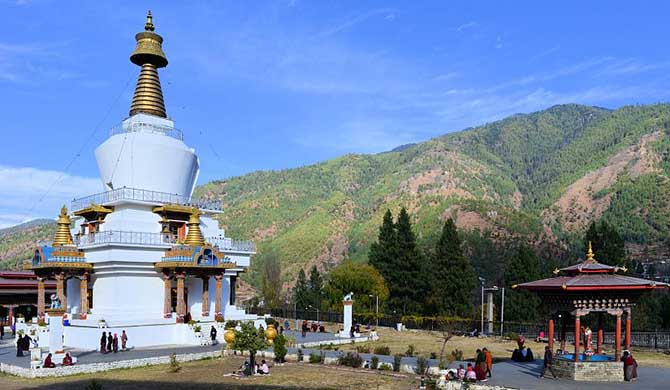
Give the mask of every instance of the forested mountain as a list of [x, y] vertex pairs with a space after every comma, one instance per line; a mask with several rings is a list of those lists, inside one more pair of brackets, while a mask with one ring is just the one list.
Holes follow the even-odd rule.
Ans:
[[[272, 248], [281, 260], [284, 281], [294, 281], [299, 269], [307, 269], [314, 264], [325, 271], [346, 258], [366, 262], [369, 245], [376, 239], [383, 214], [390, 208], [395, 216], [403, 205], [412, 217], [420, 246], [434, 243], [446, 218], [452, 217], [463, 235], [467, 254], [481, 273], [497, 273], [497, 259], [490, 255], [492, 246], [522, 241], [538, 248], [540, 256], [547, 262], [574, 261], [583, 248], [583, 232], [591, 220], [604, 219], [617, 227], [626, 241], [630, 255], [639, 260], [668, 258], [670, 230], [670, 104], [642, 106], [629, 106], [614, 110], [576, 105], [559, 105], [537, 113], [515, 115], [499, 121], [374, 155], [352, 154], [304, 167], [274, 171], [262, 171], [208, 183], [197, 188], [195, 196], [221, 200], [226, 210], [219, 218], [230, 237], [255, 239], [262, 253]], [[12, 266], [24, 253], [25, 243], [49, 232], [48, 224], [31, 230], [0, 232], [0, 255], [4, 265]], [[258, 284], [257, 273], [252, 271], [248, 276], [253, 284]], [[260, 269], [261, 255], [252, 269]]]
[[376, 238], [383, 214], [389, 207], [396, 214], [401, 206], [406, 206], [418, 231], [419, 242], [425, 244], [434, 241], [444, 220], [451, 215], [463, 232], [471, 256], [494, 273], [496, 259], [486, 259], [488, 247], [500, 242], [523, 240], [541, 249], [541, 256], [547, 260], [574, 261], [582, 249], [582, 234], [591, 220], [603, 218], [619, 228], [633, 256], [640, 260], [666, 258], [670, 225], [670, 196], [668, 151], [670, 147], [670, 104], [629, 106], [614, 110], [577, 105], [561, 105], [531, 114], [520, 114], [492, 123], [376, 155], [350, 155], [308, 166], [278, 171], [263, 171], [206, 184], [197, 189], [197, 196], [221, 199], [226, 210], [219, 218], [230, 236], [254, 238], [262, 251], [274, 248], [280, 256], [287, 281], [294, 280], [298, 270], [314, 264], [325, 270], [347, 258], [364, 261], [370, 245]]
[[43, 219], [38, 219], [0, 230], [0, 270], [5, 269], [19, 269], [24, 261], [32, 257], [33, 250], [38, 241], [49, 239], [55, 234], [56, 229], [56, 225], [53, 220]]

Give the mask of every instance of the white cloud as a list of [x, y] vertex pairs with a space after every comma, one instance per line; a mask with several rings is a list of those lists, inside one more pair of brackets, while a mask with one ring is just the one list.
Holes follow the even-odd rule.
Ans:
[[71, 175], [63, 172], [25, 167], [14, 167], [0, 165], [0, 228], [12, 225], [36, 218], [54, 218], [62, 205], [69, 206], [72, 198], [84, 196], [102, 191], [102, 185], [99, 179]]
[[365, 21], [374, 16], [379, 15], [384, 15], [385, 20], [389, 20], [390, 15], [392, 21], [395, 17], [395, 10], [387, 8], [382, 8], [380, 9], [374, 9], [354, 16], [336, 25], [319, 32], [312, 37], [318, 39], [334, 35], [345, 30], [349, 29], [358, 24]]
[[461, 32], [465, 30], [479, 26], [480, 25], [476, 22], [472, 21], [467, 23], [457, 26], [459, 27], [454, 28], [453, 30], [457, 32]]

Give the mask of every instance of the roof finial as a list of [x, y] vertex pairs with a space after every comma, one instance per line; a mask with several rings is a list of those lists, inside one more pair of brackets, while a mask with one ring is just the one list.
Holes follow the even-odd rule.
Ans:
[[148, 31], [154, 31], [155, 29], [154, 25], [153, 24], [151, 11], [149, 9], [147, 15], [147, 20], [145, 26], [145, 30]]
[[594, 254], [592, 250], [592, 244], [590, 240], [588, 243], [588, 245], [587, 260], [594, 261]]

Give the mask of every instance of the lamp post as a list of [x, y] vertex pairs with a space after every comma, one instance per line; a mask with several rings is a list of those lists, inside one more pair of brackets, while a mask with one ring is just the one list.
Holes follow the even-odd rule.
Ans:
[[481, 287], [481, 320], [480, 333], [483, 333], [484, 323], [484, 285], [485, 279], [482, 277], [478, 277]]
[[493, 318], [493, 292], [494, 292], [499, 290], [498, 286], [494, 286], [489, 288], [484, 288], [488, 295], [487, 306], [487, 321], [488, 329], [487, 334], [493, 334], [493, 323], [494, 325]]
[[506, 288], [502, 287], [501, 310], [500, 321], [500, 334], [501, 338], [503, 337], [504, 319], [504, 313], [505, 293], [505, 289]]
[[378, 328], [379, 324], [379, 315], [378, 317], [379, 311], [379, 296], [377, 295], [368, 294], [371, 299], [374, 295], [376, 298], [376, 325]]
[[[316, 316], [317, 314], [316, 321], [319, 322], [319, 309], [311, 305], [308, 305], [308, 308], [311, 308], [316, 310]], [[307, 311], [307, 308], [306, 309]]]

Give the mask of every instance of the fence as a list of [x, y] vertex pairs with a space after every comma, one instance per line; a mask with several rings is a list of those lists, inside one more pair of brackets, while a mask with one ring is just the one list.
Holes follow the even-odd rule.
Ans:
[[[388, 314], [362, 313], [354, 313], [353, 318], [353, 323], [368, 324], [394, 328], [400, 322], [408, 329], [439, 331], [447, 330], [457, 334], [465, 334], [481, 328], [481, 319], [462, 319], [422, 317], [416, 316], [404, 316]], [[285, 308], [268, 310], [260, 308], [249, 308], [249, 312], [259, 315], [270, 315], [276, 318], [298, 319], [302, 320], [339, 323], [343, 323], [343, 312], [325, 312], [313, 310], [295, 310]], [[659, 349], [670, 349], [670, 330], [659, 330], [657, 331], [631, 331], [631, 346]], [[515, 334], [522, 334], [528, 339], [537, 339], [542, 331], [547, 336], [547, 323], [529, 323], [505, 321], [503, 325], [503, 335], [508, 336]], [[615, 340], [614, 332], [604, 331], [604, 344], [614, 344]], [[566, 330], [566, 343], [574, 343], [574, 329], [570, 327]], [[500, 322], [494, 324], [494, 335], [500, 335]], [[557, 327], [555, 337], [559, 336], [561, 327]], [[484, 330], [488, 329], [488, 322], [484, 321]]]

